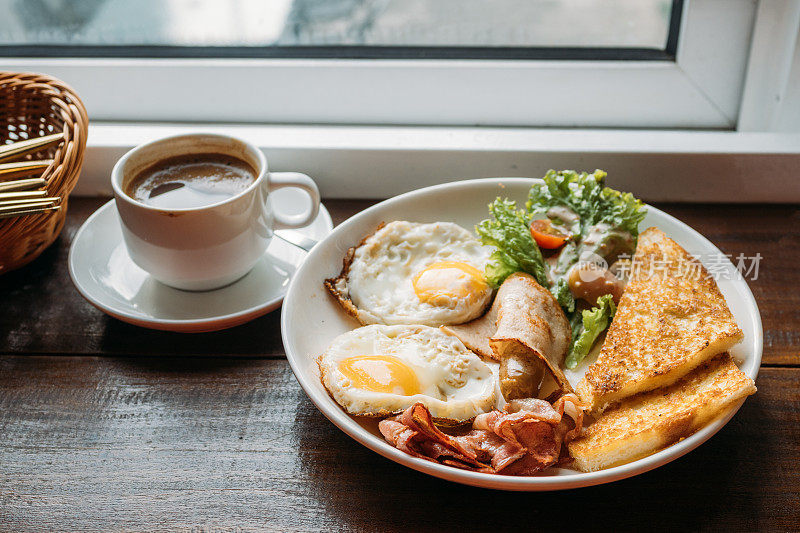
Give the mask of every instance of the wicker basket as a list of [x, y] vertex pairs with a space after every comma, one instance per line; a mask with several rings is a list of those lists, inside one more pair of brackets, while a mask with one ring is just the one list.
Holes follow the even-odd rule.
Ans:
[[58, 196], [62, 197], [61, 210], [0, 219], [0, 274], [21, 267], [39, 256], [58, 236], [64, 224], [67, 207], [67, 198], [77, 182], [83, 160], [88, 129], [88, 118], [83, 104], [71, 88], [55, 78], [43, 74], [0, 72], [0, 145], [60, 132], [64, 132], [64, 140], [58, 145], [26, 157], [30, 159], [53, 159], [53, 163], [41, 175], [47, 180], [46, 188], [49, 196]]

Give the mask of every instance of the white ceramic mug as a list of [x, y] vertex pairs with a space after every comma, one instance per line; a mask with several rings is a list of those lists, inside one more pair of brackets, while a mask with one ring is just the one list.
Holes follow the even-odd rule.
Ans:
[[[138, 146], [123, 156], [112, 169], [111, 180], [126, 246], [132, 260], [155, 279], [167, 285], [183, 290], [210, 290], [230, 284], [247, 274], [263, 255], [272, 237], [274, 229], [303, 227], [316, 219], [319, 207], [319, 192], [313, 180], [305, 174], [290, 172], [269, 172], [265, 155], [253, 145], [237, 138], [212, 134], [192, 134], [164, 138]], [[196, 153], [220, 153], [233, 156], [249, 163], [257, 173], [254, 183], [237, 195], [220, 202], [201, 207], [168, 209], [151, 206], [135, 200], [124, 192], [127, 185], [140, 171], [156, 162], [169, 157]], [[275, 211], [268, 200], [269, 192], [282, 187], [296, 187], [305, 191], [311, 199], [311, 206], [304, 213], [289, 215]]]

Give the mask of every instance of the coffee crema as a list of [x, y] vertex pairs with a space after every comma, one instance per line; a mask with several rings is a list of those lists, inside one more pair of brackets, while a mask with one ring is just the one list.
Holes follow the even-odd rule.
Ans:
[[256, 172], [250, 164], [236, 157], [219, 153], [199, 153], [169, 157], [156, 162], [138, 173], [126, 184], [124, 191], [126, 195], [144, 204], [160, 208], [173, 209], [202, 207], [223, 201], [239, 194], [252, 185], [256, 178]]

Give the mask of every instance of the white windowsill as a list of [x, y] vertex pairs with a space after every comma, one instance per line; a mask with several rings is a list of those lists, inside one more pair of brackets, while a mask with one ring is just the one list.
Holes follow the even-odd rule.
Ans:
[[294, 170], [306, 173], [316, 180], [325, 198], [384, 198], [424, 186], [461, 179], [492, 176], [541, 176], [548, 168], [607, 169], [609, 186], [630, 191], [648, 201], [731, 202], [800, 202], [800, 187], [796, 170], [800, 168], [800, 134], [748, 133], [721, 131], [681, 131], [442, 127], [177, 124], [96, 122], [91, 125], [84, 169], [74, 194], [81, 195], [110, 195], [109, 175], [115, 161], [133, 146], [164, 136], [190, 132], [215, 132], [238, 136], [261, 147], [267, 153], [271, 170]]

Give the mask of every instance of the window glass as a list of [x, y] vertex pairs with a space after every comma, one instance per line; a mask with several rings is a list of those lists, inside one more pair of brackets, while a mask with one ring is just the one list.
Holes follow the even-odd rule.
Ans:
[[642, 59], [674, 56], [682, 1], [656, 0], [67, 0], [0, 0], [0, 52], [4, 55], [48, 56], [53, 55], [108, 56], [347, 57], [401, 57], [594, 58]]

